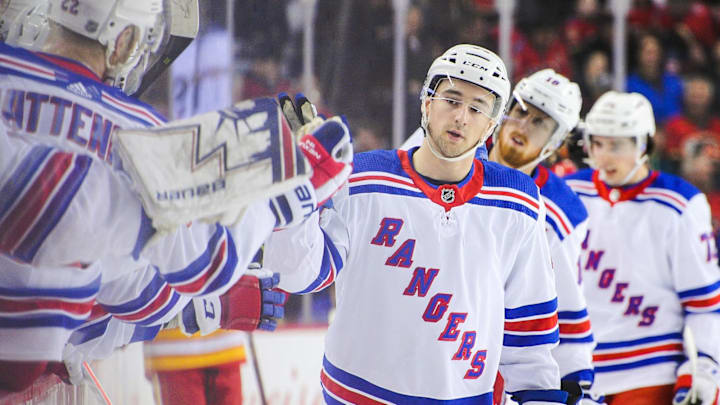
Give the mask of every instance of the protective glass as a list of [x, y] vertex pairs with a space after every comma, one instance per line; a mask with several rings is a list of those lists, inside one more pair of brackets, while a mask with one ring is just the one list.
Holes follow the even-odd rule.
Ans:
[[483, 97], [470, 99], [466, 99], [458, 95], [454, 95], [452, 91], [445, 91], [428, 97], [441, 112], [452, 113], [464, 110], [473, 121], [478, 121], [493, 120], [493, 114], [495, 106], [495, 94], [489, 93]]
[[533, 109], [524, 108], [518, 103], [510, 110], [508, 114], [503, 117], [504, 125], [510, 125], [523, 129], [527, 134], [545, 138], [549, 138], [555, 131], [558, 127], [558, 123], [548, 115], [539, 110], [533, 111]]

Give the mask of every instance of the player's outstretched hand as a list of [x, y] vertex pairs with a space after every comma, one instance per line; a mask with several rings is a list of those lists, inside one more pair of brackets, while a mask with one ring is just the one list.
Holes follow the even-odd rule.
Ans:
[[352, 165], [353, 151], [350, 132], [346, 123], [341, 117], [336, 116], [325, 120], [318, 116], [315, 107], [301, 94], [296, 95], [294, 103], [287, 94], [281, 93], [278, 98], [281, 109], [305, 156], [311, 164], [313, 171], [311, 182], [315, 190], [318, 204], [322, 205], [336, 193], [344, 184], [352, 171]]
[[275, 329], [278, 320], [284, 316], [284, 307], [287, 297], [285, 293], [276, 289], [279, 282], [279, 274], [261, 268], [255, 263], [251, 263], [246, 273], [226, 292], [220, 296], [212, 296], [193, 299], [178, 316], [180, 329], [187, 335], [191, 335], [199, 331], [204, 336], [218, 329], [253, 331], [259, 329], [271, 331]]
[[706, 357], [699, 357], [697, 360], [697, 370], [693, 376], [690, 361], [684, 361], [677, 370], [677, 380], [674, 391], [673, 405], [716, 405], [719, 403], [720, 389], [720, 376], [717, 363]]

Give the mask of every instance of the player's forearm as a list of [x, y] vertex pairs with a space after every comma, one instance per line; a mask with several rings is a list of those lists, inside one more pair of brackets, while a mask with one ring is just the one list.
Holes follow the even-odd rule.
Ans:
[[281, 274], [279, 288], [292, 293], [306, 292], [323, 273], [324, 268], [323, 263], [327, 264], [326, 251], [326, 238], [318, 223], [319, 217], [317, 211], [302, 225], [274, 232], [267, 241], [265, 245], [265, 267]]

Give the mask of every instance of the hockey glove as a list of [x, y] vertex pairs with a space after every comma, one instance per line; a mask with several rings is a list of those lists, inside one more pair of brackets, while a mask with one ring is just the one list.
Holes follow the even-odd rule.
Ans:
[[352, 171], [352, 165], [353, 151], [350, 132], [344, 120], [337, 116], [324, 120], [317, 115], [315, 107], [301, 94], [296, 95], [294, 104], [287, 94], [281, 92], [279, 99], [281, 109], [296, 138], [303, 153], [310, 163], [313, 170], [311, 181], [317, 197], [318, 205], [322, 205], [336, 193], [344, 184]]
[[705, 357], [699, 357], [697, 360], [697, 369], [693, 375], [689, 359], [681, 364], [677, 371], [677, 380], [674, 391], [673, 405], [717, 405], [719, 402], [719, 388], [720, 384], [719, 380], [718, 365], [712, 359]]
[[269, 203], [270, 208], [275, 216], [275, 230], [287, 228], [301, 223], [311, 215], [317, 208], [317, 202], [314, 188], [308, 179], [304, 183], [280, 195], [270, 198]]
[[594, 371], [590, 369], [584, 369], [565, 375], [561, 380], [561, 389], [569, 394], [566, 404], [571, 405], [604, 405], [604, 396], [591, 393], [591, 389], [594, 379]]
[[511, 393], [511, 399], [522, 405], [549, 405], [566, 404], [568, 399], [568, 392], [561, 390], [525, 390]]
[[273, 289], [279, 284], [279, 274], [265, 269], [251, 268], [222, 296], [196, 298], [184, 308], [180, 316], [180, 328], [187, 336], [199, 331], [204, 336], [218, 329], [252, 331], [259, 329], [272, 331], [276, 328], [277, 320], [284, 316], [285, 293]]

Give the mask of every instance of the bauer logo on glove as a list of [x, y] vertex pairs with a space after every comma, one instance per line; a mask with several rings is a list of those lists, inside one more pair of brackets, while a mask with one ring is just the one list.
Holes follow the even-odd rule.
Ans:
[[144, 206], [156, 229], [168, 229], [194, 220], [222, 218], [224, 213], [244, 207], [258, 199], [271, 197], [293, 189], [310, 177], [310, 168], [299, 148], [297, 142], [276, 101], [269, 98], [241, 102], [229, 109], [216, 111], [174, 122], [164, 127], [118, 131], [116, 144], [124, 170], [128, 172], [142, 198]]

